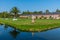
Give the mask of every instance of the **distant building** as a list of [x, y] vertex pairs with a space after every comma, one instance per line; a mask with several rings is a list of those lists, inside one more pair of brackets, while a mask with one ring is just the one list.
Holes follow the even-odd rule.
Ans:
[[54, 13], [49, 13], [45, 14], [47, 13], [39, 14], [31, 14], [31, 15], [29, 14], [22, 14], [18, 17], [23, 18], [30, 18], [31, 16], [32, 15], [35, 17], [35, 18], [40, 19], [60, 19], [60, 13], [56, 12], [52, 12]]

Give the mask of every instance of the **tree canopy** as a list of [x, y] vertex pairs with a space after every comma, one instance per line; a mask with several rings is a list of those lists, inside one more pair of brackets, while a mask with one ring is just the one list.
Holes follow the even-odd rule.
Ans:
[[17, 7], [13, 7], [10, 12], [11, 13], [15, 16], [13, 17], [17, 17], [17, 14], [20, 12], [18, 8]]

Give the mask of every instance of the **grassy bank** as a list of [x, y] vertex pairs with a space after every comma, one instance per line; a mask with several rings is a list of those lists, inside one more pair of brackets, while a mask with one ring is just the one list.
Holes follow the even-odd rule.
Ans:
[[15, 21], [14, 21], [10, 18], [6, 20], [7, 19], [0, 18], [0, 23], [1, 23], [12, 26], [13, 27], [20, 30], [27, 31], [42, 31], [54, 28], [59, 27], [60, 27], [60, 20], [52, 20], [48, 19], [50, 20], [44, 19], [36, 19], [34, 25], [31, 21], [31, 19], [19, 19]]

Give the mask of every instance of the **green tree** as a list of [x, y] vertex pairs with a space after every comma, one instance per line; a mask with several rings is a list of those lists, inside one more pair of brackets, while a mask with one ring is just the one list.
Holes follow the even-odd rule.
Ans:
[[31, 13], [28, 9], [27, 11], [23, 11], [22, 15], [23, 14], [32, 14], [32, 11]]
[[17, 7], [13, 7], [10, 12], [11, 13], [13, 14], [16, 19], [18, 13], [20, 13], [19, 9]]
[[39, 12], [35, 11], [32, 13], [36, 14]]
[[40, 11], [37, 13], [41, 14], [44, 12]]
[[7, 18], [8, 17], [8, 13], [9, 12], [6, 11], [2, 12], [1, 16], [2, 14], [2, 18]]
[[46, 10], [45, 14], [46, 13], [50, 13], [49, 10]]
[[60, 10], [58, 9], [56, 9], [56, 12], [60, 12]]

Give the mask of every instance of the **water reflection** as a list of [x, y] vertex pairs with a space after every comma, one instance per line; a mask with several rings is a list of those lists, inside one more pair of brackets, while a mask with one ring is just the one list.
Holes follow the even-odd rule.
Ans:
[[8, 33], [10, 33], [12, 37], [16, 38], [17, 36], [20, 32], [16, 31], [16, 29], [13, 30]]
[[5, 31], [8, 27], [8, 25], [4, 25], [4, 26]]
[[6, 25], [0, 25], [0, 32], [1, 36], [0, 34], [0, 40], [2, 39], [6, 40], [4, 39], [9, 40], [60, 40], [60, 28], [50, 30], [41, 32], [24, 32], [11, 27]]
[[34, 32], [32, 32], [32, 38], [34, 36]]

